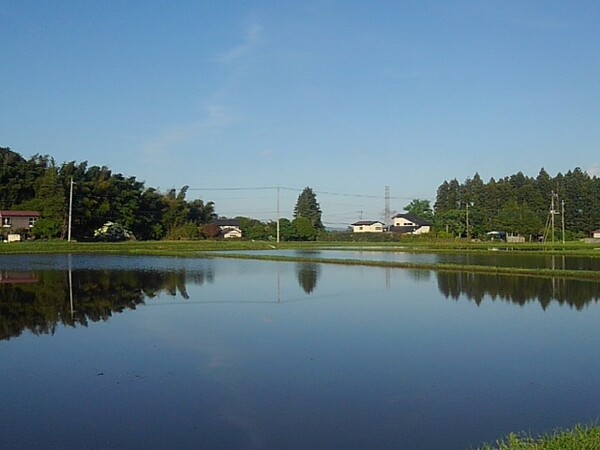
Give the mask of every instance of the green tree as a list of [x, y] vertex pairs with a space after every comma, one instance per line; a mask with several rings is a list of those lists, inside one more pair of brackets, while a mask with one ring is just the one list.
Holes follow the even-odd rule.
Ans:
[[299, 196], [294, 211], [294, 219], [303, 218], [308, 219], [313, 228], [319, 231], [324, 230], [324, 227], [321, 218], [322, 213], [318, 201], [317, 203], [316, 195], [310, 187], [306, 187]]
[[465, 210], [453, 209], [435, 214], [435, 228], [437, 232], [445, 232], [455, 237], [459, 237], [466, 233], [466, 217]]
[[409, 214], [421, 219], [428, 221], [433, 221], [433, 211], [431, 208], [429, 200], [419, 199], [413, 199], [410, 204], [404, 207], [404, 210]]
[[32, 233], [35, 238], [56, 238], [65, 236], [67, 230], [66, 217], [67, 209], [65, 192], [56, 167], [50, 167], [46, 171], [36, 182], [36, 197], [30, 202], [31, 208], [27, 205], [21, 205], [26, 209], [36, 210], [40, 213], [40, 217], [33, 228]]
[[315, 241], [318, 234], [318, 231], [313, 225], [309, 219], [305, 217], [296, 217], [291, 223], [294, 234], [294, 240], [305, 241]]
[[188, 206], [189, 210], [188, 216], [189, 220], [193, 222], [198, 225], [202, 225], [210, 223], [213, 220], [217, 218], [217, 214], [215, 212], [215, 206], [214, 202], [210, 201], [205, 203], [202, 199], [196, 199], [191, 202], [188, 202]]

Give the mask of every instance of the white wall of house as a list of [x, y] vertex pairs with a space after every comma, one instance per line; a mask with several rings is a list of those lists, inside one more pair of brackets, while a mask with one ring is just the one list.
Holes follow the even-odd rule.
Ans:
[[424, 225], [420, 226], [404, 217], [393, 217], [393, 226], [398, 227], [419, 227], [415, 231], [409, 234], [425, 234], [430, 232], [431, 227], [428, 225]]
[[394, 217], [393, 219], [394, 221], [393, 225], [396, 226], [416, 226], [416, 224], [403, 217]]
[[415, 230], [412, 234], [425, 234], [430, 232], [430, 229], [431, 227], [427, 225], [424, 225]]
[[360, 225], [353, 225], [353, 232], [357, 233], [376, 232], [380, 232], [380, 233], [384, 231], [384, 224], [380, 222], [375, 222], [374, 224], [368, 225], [364, 224]]
[[593, 231], [592, 237], [598, 239], [600, 239], [600, 230], [597, 230]]
[[242, 234], [241, 230], [237, 227], [228, 227], [222, 230], [222, 234], [225, 239], [232, 238], [241, 238]]

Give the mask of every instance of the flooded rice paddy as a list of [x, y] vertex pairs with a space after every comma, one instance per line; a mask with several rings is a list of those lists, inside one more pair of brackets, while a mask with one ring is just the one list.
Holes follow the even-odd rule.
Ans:
[[[203, 448], [220, 449], [352, 448], [468, 449], [515, 431], [543, 432], [597, 419], [600, 414], [600, 358], [596, 352], [600, 343], [600, 291], [598, 282], [557, 279], [319, 264], [314, 262], [277, 262], [241, 260], [49, 255], [45, 256], [0, 256], [0, 448]], [[404, 258], [403, 254], [383, 253], [363, 257]], [[360, 257], [343, 251], [346, 258]]]

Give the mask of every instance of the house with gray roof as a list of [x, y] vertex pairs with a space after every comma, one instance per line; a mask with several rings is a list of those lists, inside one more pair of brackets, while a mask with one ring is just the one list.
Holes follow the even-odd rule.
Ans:
[[389, 230], [392, 232], [406, 234], [413, 234], [417, 235], [429, 233], [431, 230], [431, 224], [424, 220], [409, 214], [397, 214], [391, 218], [393, 223]]

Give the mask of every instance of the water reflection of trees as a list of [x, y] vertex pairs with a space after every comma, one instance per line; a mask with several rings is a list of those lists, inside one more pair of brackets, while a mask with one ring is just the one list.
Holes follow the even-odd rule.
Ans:
[[462, 295], [479, 305], [487, 297], [494, 301], [498, 299], [521, 305], [533, 301], [538, 301], [544, 310], [552, 301], [581, 310], [591, 302], [598, 302], [600, 298], [600, 293], [597, 282], [578, 280], [571, 280], [555, 278], [540, 278], [502, 275], [480, 274], [461, 272], [437, 272], [438, 287], [442, 294], [449, 298], [457, 299]]
[[[106, 321], [115, 313], [134, 309], [148, 298], [153, 298], [163, 293], [172, 296], [179, 294], [185, 299], [189, 298], [185, 283], [201, 284], [214, 281], [214, 274], [212, 270], [207, 270], [188, 272], [184, 270], [163, 272], [151, 271], [75, 270], [70, 273], [66, 271], [53, 271], [27, 272], [30, 276], [28, 283], [5, 278], [0, 285], [0, 341], [19, 336], [25, 329], [36, 335], [45, 334], [53, 334], [58, 325], [71, 326], [87, 326], [89, 322]], [[73, 307], [71, 303], [71, 293], [74, 300]]]
[[307, 294], [311, 294], [314, 290], [316, 288], [317, 282], [320, 276], [320, 272], [321, 268], [319, 264], [313, 263], [307, 263], [298, 263], [296, 266], [296, 271], [299, 284]]

